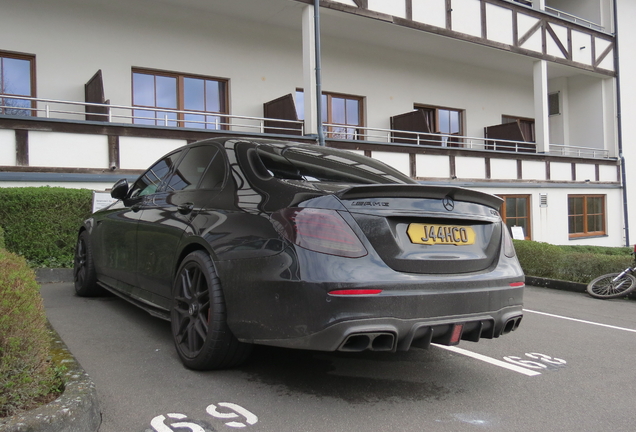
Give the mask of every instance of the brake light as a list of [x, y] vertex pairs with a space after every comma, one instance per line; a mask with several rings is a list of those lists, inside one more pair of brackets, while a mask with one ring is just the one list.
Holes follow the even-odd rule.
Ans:
[[383, 291], [379, 289], [343, 289], [341, 290], [334, 290], [329, 292], [329, 295], [334, 296], [352, 296], [373, 295], [378, 295]]
[[272, 219], [277, 230], [287, 239], [300, 247], [317, 252], [344, 257], [355, 258], [367, 255], [367, 251], [351, 228], [337, 211], [324, 209], [302, 208], [289, 208], [277, 212], [272, 215]]
[[523, 282], [512, 282], [514, 283], [510, 283], [509, 286], [514, 288], [519, 287], [524, 287], [525, 285], [525, 283]]

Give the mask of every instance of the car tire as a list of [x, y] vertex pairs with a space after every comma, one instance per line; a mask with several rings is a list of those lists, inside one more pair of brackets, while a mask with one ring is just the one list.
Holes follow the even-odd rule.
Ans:
[[78, 237], [74, 258], [74, 283], [76, 294], [82, 297], [92, 297], [105, 294], [104, 289], [98, 286], [94, 264], [92, 249], [87, 231], [82, 231]]
[[247, 359], [251, 351], [251, 344], [242, 343], [236, 338], [227, 325], [227, 316], [223, 292], [212, 261], [208, 254], [202, 251], [196, 251], [186, 256], [179, 267], [173, 286], [173, 302], [171, 310], [171, 325], [174, 343], [179, 357], [187, 368], [197, 370], [207, 370], [228, 368], [239, 365]]

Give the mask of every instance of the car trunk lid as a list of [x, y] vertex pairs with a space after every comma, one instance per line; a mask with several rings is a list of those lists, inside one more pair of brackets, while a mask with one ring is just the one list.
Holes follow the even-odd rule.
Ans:
[[502, 224], [498, 209], [502, 200], [492, 195], [452, 186], [402, 185], [365, 185], [344, 189], [335, 193], [356, 221], [365, 236], [386, 264], [397, 271], [424, 274], [451, 274], [484, 271], [496, 265], [501, 245]]

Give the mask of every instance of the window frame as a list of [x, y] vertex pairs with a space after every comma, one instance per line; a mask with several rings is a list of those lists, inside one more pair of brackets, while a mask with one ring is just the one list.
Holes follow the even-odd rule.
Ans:
[[[0, 50], [0, 58], [8, 58], [29, 61], [30, 65], [30, 95], [26, 96], [7, 93], [3, 93], [2, 88], [3, 77], [0, 74], [0, 95], [5, 95], [9, 96], [9, 100], [13, 96], [20, 96], [33, 98], [37, 98], [36, 73], [36, 56], [32, 54], [13, 52]], [[36, 101], [29, 101], [30, 108], [21, 108], [28, 111], [28, 116], [33, 117], [37, 116], [37, 106]], [[0, 115], [4, 115], [4, 110], [7, 108], [0, 108]], [[5, 97], [0, 97], [1, 100]]]
[[[606, 236], [607, 234], [607, 196], [602, 194], [567, 194], [568, 201], [567, 205], [568, 209], [568, 233], [569, 239], [573, 239], [593, 237]], [[587, 210], [587, 202], [588, 198], [602, 198], [602, 211], [600, 214], [602, 217], [602, 231], [589, 231], [588, 226], [588, 217], [596, 213], [589, 214]], [[578, 232], [572, 233], [570, 230], [570, 218], [574, 216], [583, 216], [583, 232]], [[570, 202], [570, 198], [583, 198], [583, 214], [581, 215], [571, 213]]]
[[[365, 127], [365, 111], [364, 107], [365, 97], [356, 95], [341, 93], [322, 91], [322, 115], [323, 129], [329, 139], [345, 139], [360, 140], [359, 136], [364, 136], [364, 133], [361, 134], [357, 129]], [[355, 100], [358, 104], [358, 124], [340, 123], [333, 121], [333, 115], [332, 102], [334, 98], [345, 99], [345, 107], [346, 105], [346, 100]], [[295, 94], [294, 100], [296, 104], [296, 109], [299, 120], [305, 120], [304, 106], [299, 103], [299, 93], [303, 94], [302, 102], [304, 99], [304, 89], [297, 88]], [[333, 136], [341, 133], [335, 131], [339, 128], [348, 129], [355, 129], [355, 133], [343, 132], [344, 138]], [[298, 110], [302, 105], [302, 111]], [[334, 126], [325, 126], [325, 124], [332, 125]]]
[[[185, 125], [193, 121], [187, 120], [183, 111], [197, 115], [208, 116], [216, 116], [220, 117], [220, 124], [218, 129], [209, 127], [213, 124], [202, 124], [202, 129], [223, 130], [228, 130], [227, 118], [225, 116], [229, 115], [229, 86], [230, 80], [225, 78], [169, 71], [135, 67], [131, 68], [131, 105], [136, 109], [143, 110], [149, 108], [169, 112], [175, 112], [177, 116], [176, 119], [169, 119], [168, 123], [176, 123], [176, 127], [189, 127]], [[135, 73], [149, 75], [167, 77], [176, 79], [176, 108], [163, 108], [156, 106], [140, 105], [135, 105], [135, 98], [134, 77]], [[185, 109], [185, 89], [184, 80], [187, 78], [198, 79], [208, 81], [215, 81], [223, 84], [223, 94], [219, 99], [222, 109], [220, 112]], [[155, 117], [155, 126], [164, 126], [164, 119]], [[135, 118], [133, 118], [133, 124], [144, 124], [142, 123], [137, 123]], [[155, 89], [155, 98], [156, 96], [156, 87]], [[152, 111], [156, 113], [159, 111]]]
[[[425, 112], [425, 116], [430, 119], [429, 111], [433, 113], [433, 124], [428, 125], [431, 130], [431, 133], [448, 135], [459, 136], [464, 136], [466, 116], [466, 110], [462, 109], [443, 106], [420, 104], [414, 104], [414, 110], [421, 110]], [[446, 111], [457, 112], [459, 115], [459, 122], [458, 120], [459, 130], [457, 133], [447, 132], [442, 132], [440, 126], [440, 110]]]
[[507, 208], [506, 201], [507, 198], [521, 198], [526, 200], [527, 215], [525, 217], [521, 217], [515, 216], [514, 219], [526, 219], [527, 232], [524, 232], [524, 238], [527, 240], [532, 240], [532, 234], [531, 201], [531, 194], [507, 194], [503, 195], [497, 195], [504, 200], [500, 209], [500, 213], [502, 220], [506, 226], [510, 229], [507, 224], [507, 219], [506, 212]]

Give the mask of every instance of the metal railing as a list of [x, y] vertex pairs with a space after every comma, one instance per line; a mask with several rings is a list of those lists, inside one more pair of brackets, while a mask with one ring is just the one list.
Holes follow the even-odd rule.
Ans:
[[551, 7], [546, 6], [545, 11], [550, 14], [558, 17], [564, 20], [572, 22], [589, 28], [595, 30], [605, 32], [605, 28], [602, 26], [593, 22], [559, 10]]
[[[225, 130], [261, 133], [265, 132], [286, 134], [291, 133], [304, 135], [304, 122], [300, 121], [247, 116], [233, 115], [221, 113], [142, 107], [69, 101], [9, 95], [0, 94], [0, 114], [13, 115], [34, 116], [42, 118], [56, 118], [76, 120], [83, 120], [87, 118], [98, 121], [144, 125], [191, 128], [214, 130]], [[30, 106], [16, 105], [14, 101], [23, 101], [28, 102]], [[154, 113], [153, 117], [148, 115]]]
[[600, 149], [584, 147], [572, 146], [568, 146], [556, 144], [550, 144], [550, 154], [554, 154], [558, 155], [578, 157], [605, 158], [609, 158], [609, 151], [604, 149]]
[[[304, 122], [299, 121], [215, 113], [203, 113], [199, 111], [175, 110], [57, 100], [0, 94], [0, 115], [29, 116], [33, 117], [78, 120], [90, 119], [104, 122], [162, 126], [259, 133], [273, 133], [287, 135], [304, 135]], [[400, 130], [333, 124], [323, 124], [324, 135], [330, 139], [354, 140], [401, 145], [445, 147], [520, 153], [537, 153], [536, 144], [531, 142], [462, 136], [449, 134], [417, 132]], [[609, 150], [586, 147], [549, 144], [549, 154], [580, 157], [609, 158]], [[15, 101], [22, 101], [19, 106]], [[196, 120], [192, 116], [203, 119]], [[151, 118], [147, 113], [153, 113]]]
[[[440, 147], [460, 148], [521, 153], [537, 153], [536, 144], [532, 142], [485, 138], [464, 136], [449, 134], [421, 132], [365, 127], [354, 127], [335, 124], [323, 124], [326, 137], [331, 139], [362, 140], [395, 144], [420, 146], [425, 145]], [[576, 146], [570, 146], [554, 144], [549, 145], [549, 154], [580, 157], [609, 158], [609, 150]]]

